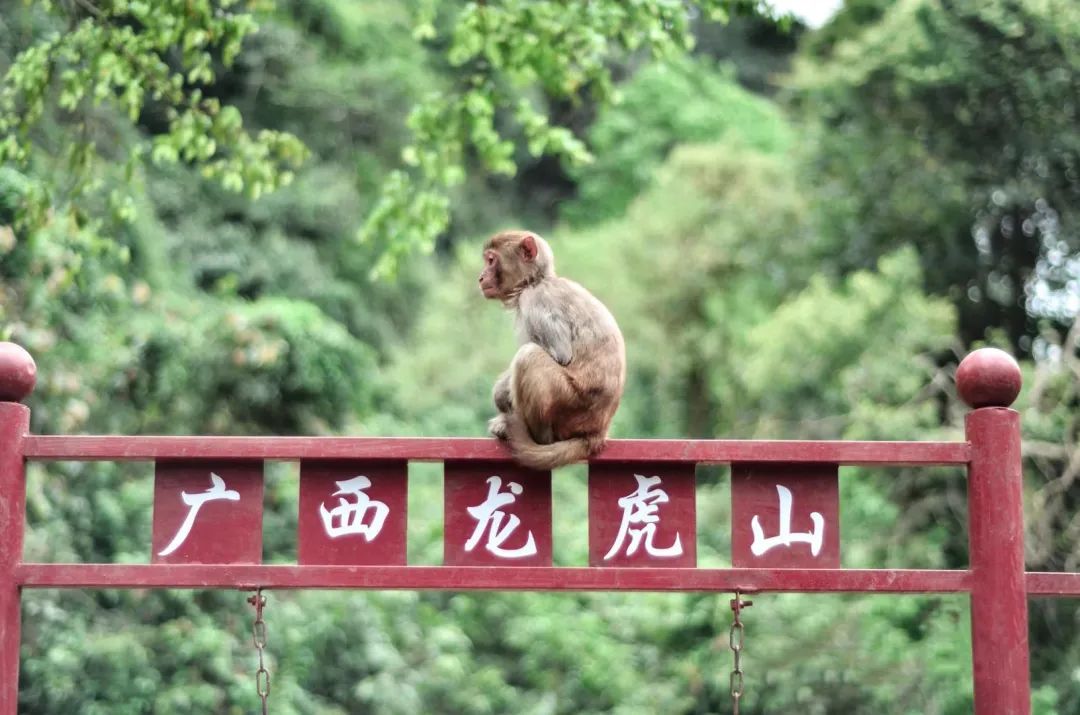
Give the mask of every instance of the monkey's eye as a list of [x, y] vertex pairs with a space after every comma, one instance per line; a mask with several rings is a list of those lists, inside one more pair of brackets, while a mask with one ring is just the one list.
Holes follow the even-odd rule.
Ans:
[[490, 266], [494, 264], [494, 256], [493, 256], [489, 254], [486, 258], [486, 262], [488, 266]]

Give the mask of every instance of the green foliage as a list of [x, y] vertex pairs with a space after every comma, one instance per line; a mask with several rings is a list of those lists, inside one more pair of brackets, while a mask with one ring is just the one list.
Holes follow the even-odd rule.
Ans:
[[[237, 9], [237, 0], [152, 3], [112, 0], [76, 3], [67, 15], [74, 26], [65, 32], [46, 14], [60, 7], [46, 2], [30, 18], [36, 41], [14, 57], [0, 89], [0, 156], [27, 166], [38, 155], [56, 151], [39, 131], [54, 102], [65, 126], [77, 129], [80, 138], [67, 142], [66, 174], [74, 180], [59, 191], [60, 181], [39, 176], [33, 198], [20, 206], [21, 225], [36, 230], [51, 206], [82, 212], [84, 193], [103, 188], [96, 171], [102, 159], [100, 146], [116, 118], [98, 122], [99, 106], [107, 105], [154, 131], [154, 136], [128, 145], [125, 185], [142, 161], [191, 164], [229, 190], [256, 196], [292, 182], [294, 168], [307, 157], [307, 150], [294, 134], [268, 126], [251, 135], [237, 107], [220, 102], [221, 68], [230, 69], [257, 26], [250, 8]], [[371, 270], [375, 276], [396, 272], [400, 259], [414, 252], [429, 252], [451, 221], [449, 189], [461, 183], [470, 160], [496, 175], [513, 176], [519, 164], [518, 145], [534, 157], [554, 156], [578, 166], [592, 159], [584, 144], [568, 127], [551, 124], [548, 104], [565, 100], [606, 102], [613, 94], [612, 61], [639, 52], [668, 57], [692, 45], [691, 12], [722, 19], [731, 10], [764, 12], [757, 2], [745, 0], [705, 0], [693, 8], [670, 2], [565, 4], [557, 2], [442, 3], [428, 0], [418, 3], [410, 31], [415, 41], [441, 48], [458, 78], [413, 107], [406, 121], [414, 140], [399, 154], [406, 167], [383, 177], [378, 198], [358, 233], [380, 253]], [[370, 29], [395, 24], [385, 4], [375, 3], [374, 21], [363, 16], [369, 8], [324, 0], [295, 11], [325, 37], [329, 47], [368, 60], [376, 56], [362, 46], [392, 45], [387, 57], [412, 57], [417, 49], [396, 41], [396, 30], [372, 43]], [[372, 78], [348, 73], [342, 64], [310, 77], [312, 85], [333, 91]], [[252, 59], [280, 58], [286, 66], [296, 64], [286, 43], [262, 44]], [[108, 194], [120, 213], [131, 216], [131, 190], [117, 187]], [[364, 63], [410, 79], [387, 60]], [[288, 91], [275, 99], [288, 105]], [[287, 113], [270, 124], [288, 123]]]
[[[374, 357], [370, 348], [354, 339], [337, 323], [328, 319], [311, 304], [279, 298], [269, 298], [251, 303], [199, 311], [177, 307], [174, 320], [162, 327], [151, 323], [147, 332], [137, 331], [125, 342], [121, 368], [131, 378], [116, 385], [112, 398], [132, 405], [142, 424], [141, 431], [173, 431], [172, 424], [200, 424], [211, 431], [231, 433], [262, 432], [289, 433], [319, 431], [342, 426], [346, 417], [372, 410]], [[169, 406], [168, 413], [158, 413], [162, 406]]]
[[[429, 251], [449, 223], [448, 189], [461, 183], [465, 175], [467, 157], [474, 156], [483, 168], [497, 175], [513, 176], [519, 164], [515, 156], [519, 142], [531, 156], [553, 155], [577, 167], [593, 159], [585, 144], [566, 127], [553, 126], [537, 99], [577, 101], [583, 94], [602, 104], [614, 96], [612, 62], [633, 52], [671, 58], [692, 45], [689, 20], [692, 8], [681, 3], [659, 2], [626, 3], [615, 0], [569, 4], [553, 0], [450, 3], [427, 0], [421, 3], [414, 35], [421, 41], [445, 41], [447, 61], [461, 72], [459, 84], [420, 103], [408, 117], [415, 139], [401, 154], [409, 170], [397, 170], [389, 177], [379, 201], [361, 229], [360, 238], [386, 248], [374, 269], [377, 274], [393, 272], [400, 258], [416, 250]], [[696, 5], [711, 16], [722, 17], [732, 8], [757, 8], [757, 3], [710, 0]], [[440, 37], [441, 14], [450, 14], [452, 30]], [[512, 134], [499, 125], [510, 120], [516, 128]], [[543, 91], [540, 98], [533, 96], [534, 87]]]
[[[1025, 353], [1037, 328], [1029, 315], [1069, 321], [1077, 308], [1067, 297], [1076, 274], [1066, 257], [1080, 250], [1080, 226], [1075, 208], [1080, 200], [1080, 133], [1075, 106], [1061, 99], [1080, 93], [1080, 6], [1069, 0], [975, 1], [906, 0], [889, 8], [880, 21], [849, 37], [823, 45], [825, 60], [807, 59], [796, 76], [794, 97], [818, 129], [808, 144], [811, 161], [807, 180], [818, 188], [826, 253], [840, 256], [847, 267], [868, 265], [896, 247], [909, 242], [919, 248], [930, 289], [950, 296], [959, 310], [964, 341], [982, 339], [990, 327], [1004, 327], [1011, 343]], [[872, 18], [880, 4], [860, 3]]]
[[764, 154], [735, 143], [684, 146], [676, 150], [657, 174], [655, 185], [633, 203], [624, 218], [589, 231], [559, 255], [583, 263], [579, 277], [589, 285], [588, 275], [611, 275], [597, 289], [618, 316], [633, 316], [625, 325], [632, 387], [627, 392], [651, 397], [650, 401], [624, 403], [620, 414], [631, 421], [624, 434], [692, 435], [701, 437], [749, 429], [738, 424], [744, 392], [720, 366], [733, 367], [751, 326], [764, 319], [786, 291], [801, 285], [809, 268], [799, 261], [807, 252], [806, 210], [782, 158]]
[[[826, 415], [839, 415], [862, 432], [862, 438], [911, 436], [909, 426], [889, 423], [888, 405], [903, 405], [905, 422], [914, 415], [909, 400], [923, 389], [936, 370], [933, 357], [951, 346], [955, 317], [947, 301], [925, 297], [920, 290], [922, 278], [916, 253], [910, 249], [882, 259], [876, 272], [857, 272], [849, 276], [839, 290], [823, 277], [815, 276], [804, 290], [781, 305], [765, 321], [751, 329], [747, 348], [757, 358], [745, 366], [746, 389], [759, 400], [767, 419], [793, 418], [809, 423]], [[929, 428], [937, 417], [933, 410], [919, 419]], [[912, 361], [912, 365], [896, 365], [899, 354]], [[799, 406], [814, 406], [803, 414]]]
[[[145, 120], [150, 109], [164, 118], [165, 130], [130, 147], [127, 171], [132, 171], [147, 154], [157, 163], [189, 162], [233, 192], [245, 190], [253, 197], [287, 183], [293, 178], [289, 168], [301, 163], [307, 151], [293, 135], [265, 129], [252, 136], [244, 127], [240, 113], [204, 91], [216, 78], [215, 61], [230, 66], [240, 51], [243, 39], [257, 28], [250, 12], [234, 10], [235, 0], [147, 2], [118, 0], [98, 4], [82, 2], [70, 17], [74, 25], [65, 32], [50, 22], [34, 44], [20, 51], [6, 70], [0, 92], [0, 160], [30, 166], [39, 152], [66, 152], [65, 171], [74, 180], [62, 194], [47, 183], [21, 203], [21, 225], [33, 229], [42, 224], [51, 205], [76, 201], [84, 192], [103, 188], [97, 179], [103, 128], [95, 118], [103, 104], [118, 109], [132, 122]], [[45, 141], [37, 130], [52, 102], [59, 108], [67, 132], [78, 138], [60, 147]], [[52, 12], [57, 6], [50, 2], [37, 4], [37, 12]], [[112, 198], [123, 201], [122, 192]]]
[[646, 66], [619, 89], [621, 99], [617, 104], [602, 111], [589, 133], [589, 144], [598, 159], [575, 172], [580, 184], [578, 200], [565, 207], [562, 217], [577, 225], [594, 223], [620, 216], [629, 204], [653, 179], [657, 169], [670, 150], [680, 143], [698, 143], [723, 139], [766, 153], [782, 153], [792, 142], [791, 130], [773, 104], [740, 88], [726, 72], [720, 71], [708, 60], [683, 58]]

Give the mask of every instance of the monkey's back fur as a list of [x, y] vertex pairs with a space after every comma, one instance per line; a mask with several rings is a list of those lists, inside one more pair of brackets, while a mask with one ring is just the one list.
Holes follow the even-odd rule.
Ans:
[[565, 365], [544, 350], [532, 350], [529, 368], [552, 378], [539, 383], [525, 366], [515, 366], [514, 380], [528, 380], [532, 388], [513, 391], [522, 398], [522, 415], [535, 414], [538, 419], [529, 424], [529, 431], [537, 440], [546, 443], [582, 437], [598, 437], [601, 446], [620, 401], [625, 380], [625, 348], [623, 338], [614, 318], [603, 304], [578, 283], [561, 277], [547, 278], [521, 292], [516, 326], [522, 346], [533, 343], [532, 337], [561, 323], [569, 328], [572, 353]]

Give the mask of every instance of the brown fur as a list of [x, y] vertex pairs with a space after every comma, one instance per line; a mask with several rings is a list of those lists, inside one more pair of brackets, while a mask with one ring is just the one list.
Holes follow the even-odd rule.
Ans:
[[620, 330], [606, 307], [578, 283], [556, 276], [552, 251], [543, 239], [528, 231], [504, 231], [490, 238], [484, 249], [485, 267], [480, 276], [480, 287], [486, 298], [498, 299], [515, 312], [520, 346], [508, 370], [496, 381], [492, 396], [499, 413], [488, 426], [494, 436], [507, 441], [518, 462], [536, 469], [550, 469], [593, 456], [603, 447], [611, 421], [619, 403], [625, 381], [625, 348]]

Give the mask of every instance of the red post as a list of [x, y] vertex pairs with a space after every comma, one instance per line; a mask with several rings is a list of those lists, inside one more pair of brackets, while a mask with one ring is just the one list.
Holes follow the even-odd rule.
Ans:
[[25, 477], [22, 442], [29, 429], [29, 409], [17, 402], [31, 394], [36, 378], [36, 367], [30, 355], [20, 347], [11, 343], [0, 342], [0, 715], [15, 715], [17, 711], [20, 634], [20, 589], [15, 579], [15, 569], [22, 557], [25, 507]]
[[1026, 715], [1030, 713], [1030, 686], [1027, 599], [1024, 568], [1024, 533], [1019, 414], [1009, 407], [1021, 389], [1021, 373], [1013, 358], [1002, 351], [988, 348], [975, 351], [962, 362], [956, 374], [958, 393], [973, 410], [966, 417], [966, 436], [971, 445], [968, 486], [969, 512], [969, 542], [972, 577], [971, 605], [975, 711], [979, 715]]

